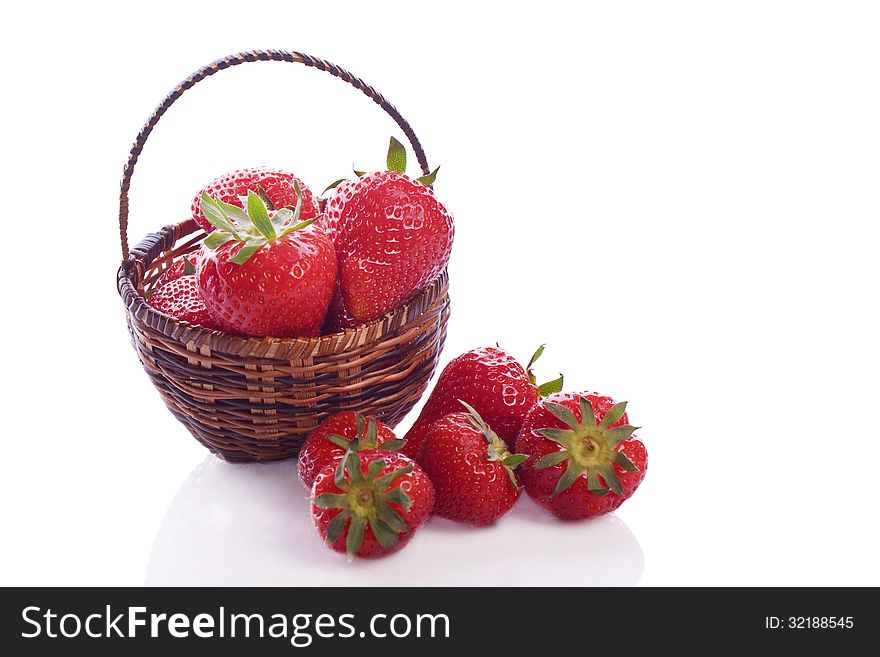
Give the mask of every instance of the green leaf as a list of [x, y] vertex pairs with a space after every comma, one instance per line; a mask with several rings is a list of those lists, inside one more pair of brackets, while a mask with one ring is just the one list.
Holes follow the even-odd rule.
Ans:
[[400, 488], [393, 488], [383, 496], [383, 500], [386, 502], [399, 504], [405, 510], [409, 510], [413, 503], [413, 501], [407, 493]]
[[205, 217], [212, 225], [233, 235], [238, 239], [240, 239], [234, 226], [228, 220], [220, 208], [213, 199], [203, 192], [200, 204], [200, 209]]
[[458, 401], [468, 412], [470, 416], [469, 420], [472, 419], [471, 424], [479, 430], [483, 431], [489, 428], [487, 424], [476, 410], [476, 409], [466, 402], [458, 398]]
[[207, 249], [214, 250], [231, 241], [236, 239], [235, 237], [227, 232], [220, 230], [215, 230], [206, 237], [203, 243]]
[[605, 430], [609, 429], [612, 425], [619, 421], [624, 414], [628, 402], [621, 402], [611, 407], [606, 413], [599, 425], [599, 428]]
[[364, 530], [367, 522], [365, 518], [361, 517], [353, 517], [350, 523], [346, 540], [346, 552], [349, 558], [352, 558], [360, 548], [362, 544]]
[[557, 451], [545, 455], [539, 458], [534, 464], [534, 468], [538, 470], [549, 468], [562, 462], [569, 458], [569, 455], [567, 451]]
[[621, 442], [628, 439], [638, 428], [630, 425], [627, 425], [606, 431], [605, 436], [610, 448], [614, 448]]
[[230, 258], [229, 261], [240, 265], [245, 264], [259, 249], [267, 243], [265, 239], [249, 239], [239, 250], [234, 257]]
[[615, 463], [628, 472], [634, 472], [638, 471], [638, 467], [624, 454], [620, 452], [612, 452], [609, 458]]
[[440, 167], [438, 167], [428, 174], [421, 176], [416, 179], [421, 183], [426, 186], [432, 185], [435, 181]]
[[563, 405], [547, 401], [545, 401], [544, 406], [552, 415], [572, 429], [576, 429], [580, 426], [573, 413], [570, 409]]
[[392, 136], [390, 139], [386, 161], [387, 169], [392, 172], [405, 173], [406, 169], [406, 161], [407, 159], [406, 150], [402, 143]]
[[490, 442], [487, 447], [486, 457], [489, 461], [493, 461], [500, 460], [500, 456], [494, 446]]
[[193, 263], [185, 256], [183, 258], [184, 267], [183, 270], [183, 276], [190, 276], [195, 274], [195, 267]]
[[292, 232], [302, 229], [316, 221], [318, 217], [306, 220], [305, 220], [294, 225], [288, 227], [283, 230], [279, 236], [279, 238], [284, 237]]
[[348, 457], [347, 452], [346, 455], [342, 457], [336, 467], [336, 472], [333, 473], [333, 481], [340, 490], [347, 490], [348, 486], [345, 480], [345, 462]]
[[376, 478], [381, 471], [385, 466], [386, 463], [384, 459], [380, 458], [374, 460], [369, 463], [368, 467], [368, 471], [367, 478], [372, 480]]
[[384, 549], [388, 549], [396, 545], [399, 539], [398, 533], [394, 532], [391, 528], [376, 518], [370, 518], [369, 523], [370, 528], [375, 538]]
[[573, 461], [569, 461], [567, 469], [565, 471], [560, 477], [554, 489], [553, 496], [565, 491], [573, 484], [582, 473], [582, 471], [575, 465]]
[[520, 489], [521, 487], [518, 481], [513, 468], [507, 467], [505, 470], [507, 474], [509, 480], [515, 489]]
[[268, 196], [264, 189], [261, 185], [257, 185], [256, 193], [259, 197], [264, 203], [268, 211], [274, 211], [275, 209], [274, 204]]
[[325, 543], [329, 545], [333, 543], [340, 538], [347, 522], [352, 515], [350, 510], [343, 510], [331, 519], [327, 526]]
[[364, 171], [359, 171], [353, 168], [353, 173], [360, 178], [368, 174]]
[[359, 442], [362, 447], [367, 447], [371, 449], [376, 449], [378, 446], [378, 426], [374, 420], [371, 417], [367, 422], [366, 432], [361, 429], [363, 437]]
[[149, 290], [145, 291], [144, 296], [145, 300], [148, 300], [156, 291], [155, 287], [154, 289]]
[[572, 439], [575, 435], [574, 431], [566, 429], [548, 428], [543, 428], [536, 431], [540, 435], [561, 445], [567, 447], [570, 445]]
[[526, 371], [530, 382], [534, 385], [536, 383], [536, 379], [532, 371], [533, 366], [541, 356], [543, 354], [546, 344], [542, 344], [534, 353], [528, 363], [526, 367]]
[[293, 185], [296, 195], [297, 201], [293, 210], [292, 222], [298, 222], [301, 216], [303, 202], [302, 199], [303, 195], [300, 187], [298, 182], [295, 177], [293, 181]]
[[346, 495], [329, 493], [324, 493], [316, 497], [311, 501], [319, 508], [325, 509], [340, 508], [346, 508], [347, 504], [347, 499]]
[[345, 178], [341, 178], [329, 184], [321, 193], [322, 196], [328, 191], [335, 188], [347, 179]]
[[517, 467], [529, 457], [525, 454], [513, 454], [506, 457], [502, 460], [503, 465], [509, 468], [513, 468]]
[[326, 437], [329, 441], [338, 446], [344, 449], [348, 450], [351, 446], [351, 441], [344, 437], [340, 435], [336, 434], [328, 434]]
[[233, 220], [240, 226], [245, 229], [251, 226], [252, 222], [245, 211], [241, 207], [221, 201], [218, 199], [214, 201], [218, 207], [224, 214], [227, 219]]
[[578, 400], [581, 413], [581, 424], [582, 424], [591, 428], [596, 428], [595, 412], [591, 402], [583, 396], [579, 396]]
[[538, 386], [537, 389], [540, 396], [545, 397], [558, 392], [562, 391], [564, 383], [564, 377], [560, 372], [560, 376], [556, 379], [547, 382]]
[[617, 474], [614, 470], [613, 465], [607, 464], [597, 468], [599, 474], [604, 480], [608, 488], [616, 494], [622, 494], [622, 488]]
[[273, 225], [269, 218], [267, 207], [262, 198], [250, 190], [248, 194], [247, 211], [248, 215], [256, 228], [268, 241], [275, 239], [276, 233]]
[[349, 451], [344, 457], [345, 469], [348, 474], [349, 481], [352, 483], [361, 483], [365, 481], [361, 467], [361, 460], [357, 453]]
[[282, 208], [275, 213], [271, 220], [274, 227], [279, 228], [283, 227], [287, 223], [292, 220], [294, 213], [290, 208]]
[[602, 496], [606, 495], [608, 493], [608, 489], [602, 486], [599, 481], [597, 473], [595, 469], [589, 469], [587, 473], [587, 482], [588, 490], [593, 493]]
[[413, 468], [413, 463], [410, 463], [405, 466], [394, 471], [376, 480], [376, 485], [379, 490], [387, 490], [391, 482], [398, 477], [409, 473]]
[[387, 440], [378, 446], [380, 450], [389, 451], [397, 451], [401, 449], [409, 442], [405, 439], [395, 439], [397, 438]]
[[377, 515], [379, 519], [397, 533], [404, 533], [409, 531], [408, 525], [400, 514], [396, 510], [391, 507], [386, 505], [383, 505], [378, 508]]

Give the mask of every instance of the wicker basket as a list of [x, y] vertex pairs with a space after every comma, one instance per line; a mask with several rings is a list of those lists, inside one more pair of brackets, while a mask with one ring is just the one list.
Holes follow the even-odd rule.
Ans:
[[174, 259], [195, 248], [204, 235], [192, 219], [164, 227], [129, 250], [127, 235], [129, 186], [134, 167], [149, 134], [165, 111], [190, 87], [218, 71], [244, 63], [270, 60], [297, 63], [329, 72], [363, 92], [391, 116], [409, 140], [424, 174], [429, 172], [425, 154], [412, 129], [395, 108], [370, 86], [336, 65], [297, 52], [259, 51], [235, 54], [212, 63], [189, 76], [164, 99], [139, 134], [131, 150], [121, 183], [119, 220], [123, 262], [116, 277], [134, 347], [141, 362], [167, 406], [199, 442], [225, 460], [238, 462], [282, 459], [296, 455], [305, 436], [329, 415], [346, 408], [374, 416], [394, 427], [422, 396], [434, 371], [445, 339], [450, 306], [445, 271], [429, 288], [384, 317], [369, 324], [335, 334], [313, 338], [248, 338], [209, 330], [177, 320], [150, 307], [143, 297]]

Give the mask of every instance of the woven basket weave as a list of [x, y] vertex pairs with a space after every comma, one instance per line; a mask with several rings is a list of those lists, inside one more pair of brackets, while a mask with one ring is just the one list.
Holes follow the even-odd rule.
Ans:
[[210, 330], [179, 321], [148, 306], [144, 297], [164, 270], [185, 253], [196, 248], [205, 234], [191, 218], [146, 236], [134, 249], [128, 246], [128, 193], [134, 166], [151, 131], [165, 111], [191, 86], [221, 70], [244, 63], [269, 60], [297, 63], [327, 72], [362, 91], [392, 117], [410, 142], [425, 175], [429, 170], [425, 154], [411, 127], [385, 98], [357, 77], [325, 61], [294, 51], [252, 51], [229, 56], [200, 69], [176, 86], [153, 113], [135, 141], [122, 177], [119, 214], [122, 260], [117, 279], [134, 347], [142, 364], [170, 411], [184, 424], [198, 441], [225, 460], [238, 462], [282, 459], [296, 455], [305, 436], [328, 416], [345, 408], [375, 416], [393, 428], [424, 394], [445, 340], [449, 311], [447, 276], [444, 271], [426, 290], [382, 318], [361, 327], [317, 338], [247, 338]]

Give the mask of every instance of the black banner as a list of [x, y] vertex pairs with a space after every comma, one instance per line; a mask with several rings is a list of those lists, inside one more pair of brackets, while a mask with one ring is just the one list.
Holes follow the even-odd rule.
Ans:
[[139, 645], [169, 654], [190, 654], [195, 647], [223, 654], [245, 651], [261, 654], [286, 654], [303, 649], [314, 654], [383, 650], [383, 654], [427, 654], [454, 649], [483, 646], [518, 654], [581, 646], [585, 652], [602, 648], [629, 654], [634, 650], [661, 647], [672, 649], [765, 648], [842, 650], [867, 645], [878, 633], [876, 590], [828, 588], [763, 589], [671, 588], [661, 589], [435, 588], [166, 589], [74, 588], [66, 589], [2, 589], [2, 646], [9, 655], [35, 650], [40, 655], [82, 648], [92, 655], [117, 655]]

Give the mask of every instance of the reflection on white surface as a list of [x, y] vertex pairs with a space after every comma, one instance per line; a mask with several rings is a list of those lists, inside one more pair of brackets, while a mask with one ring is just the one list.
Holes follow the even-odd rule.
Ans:
[[431, 519], [403, 551], [382, 560], [347, 562], [345, 556], [324, 548], [309, 518], [306, 492], [298, 478], [294, 461], [257, 465], [231, 465], [209, 455], [182, 485], [170, 507], [156, 537], [147, 567], [146, 585], [286, 585], [290, 586], [375, 585], [636, 585], [643, 574], [644, 558], [638, 541], [622, 521], [613, 515], [586, 522], [568, 523], [555, 520], [524, 495], [513, 511], [490, 528], [473, 529], [442, 519]]

